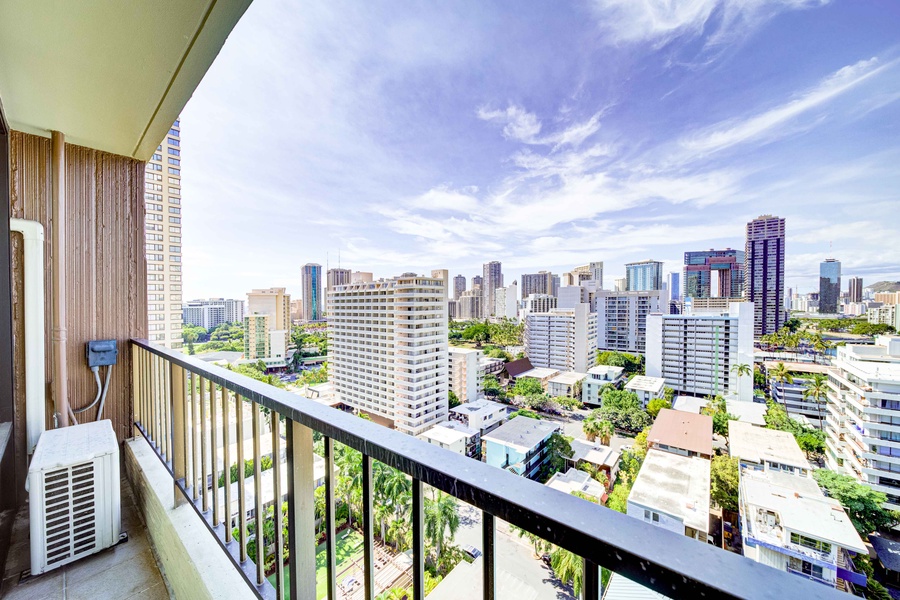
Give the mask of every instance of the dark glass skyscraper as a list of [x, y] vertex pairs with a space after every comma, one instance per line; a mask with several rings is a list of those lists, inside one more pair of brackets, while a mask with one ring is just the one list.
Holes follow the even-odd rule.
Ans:
[[862, 302], [863, 296], [863, 279], [860, 277], [852, 277], [849, 281], [849, 301], [855, 303]]
[[754, 303], [754, 335], [757, 337], [775, 332], [782, 327], [787, 317], [783, 299], [785, 291], [785, 219], [769, 215], [763, 215], [748, 223], [746, 229], [745, 261], [744, 272], [744, 299]]
[[832, 314], [837, 314], [840, 302], [841, 284], [841, 263], [835, 259], [826, 259], [820, 266], [819, 291], [819, 313]]
[[684, 297], [699, 298], [717, 297], [730, 298], [742, 297], [743, 292], [745, 251], [730, 249], [686, 252], [684, 256]]

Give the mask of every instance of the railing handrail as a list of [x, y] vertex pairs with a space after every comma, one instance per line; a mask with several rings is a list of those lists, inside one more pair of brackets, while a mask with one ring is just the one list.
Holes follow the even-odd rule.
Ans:
[[644, 522], [638, 519], [601, 507], [519, 476], [303, 397], [142, 339], [131, 339], [132, 344], [236, 393], [245, 399], [252, 401], [427, 484], [578, 555], [672, 598], [712, 597], [762, 599], [793, 597], [843, 598], [841, 592], [825, 593], [818, 585], [811, 591], [807, 580]]

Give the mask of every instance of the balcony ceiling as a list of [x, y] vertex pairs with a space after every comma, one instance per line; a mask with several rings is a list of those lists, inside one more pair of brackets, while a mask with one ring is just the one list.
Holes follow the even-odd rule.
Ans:
[[39, 0], [4, 0], [0, 9], [0, 99], [11, 128], [48, 137], [51, 130], [65, 132], [68, 142], [147, 161], [187, 102], [251, 0]]

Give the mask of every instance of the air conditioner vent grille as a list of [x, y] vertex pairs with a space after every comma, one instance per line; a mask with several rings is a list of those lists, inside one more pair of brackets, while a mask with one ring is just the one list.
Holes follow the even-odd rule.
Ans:
[[93, 551], [96, 544], [95, 493], [95, 483], [94, 462], [91, 461], [48, 472], [45, 477], [44, 513], [46, 517], [45, 524], [45, 549], [48, 567], [87, 552]]

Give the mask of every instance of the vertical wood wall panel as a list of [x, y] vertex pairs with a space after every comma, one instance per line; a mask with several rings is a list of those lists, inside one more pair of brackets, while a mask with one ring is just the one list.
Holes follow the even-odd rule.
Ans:
[[[73, 145], [66, 145], [67, 241], [67, 347], [69, 400], [73, 408], [87, 406], [96, 396], [96, 384], [85, 358], [85, 343], [94, 339], [117, 339], [119, 351], [104, 409], [104, 418], [110, 418], [119, 440], [132, 436], [131, 366], [128, 338], [147, 336], [147, 309], [144, 216], [144, 163], [128, 158]], [[45, 229], [45, 290], [47, 381], [51, 378], [50, 330], [52, 281], [50, 276], [52, 227], [56, 225], [50, 222], [50, 139], [12, 131], [11, 140], [11, 213], [12, 217], [40, 221]], [[24, 414], [23, 281], [21, 236], [14, 234], [12, 243], [15, 398], [17, 460], [24, 464]], [[96, 418], [95, 409], [79, 415], [79, 422]], [[48, 426], [52, 426], [52, 410], [48, 386]]]

